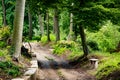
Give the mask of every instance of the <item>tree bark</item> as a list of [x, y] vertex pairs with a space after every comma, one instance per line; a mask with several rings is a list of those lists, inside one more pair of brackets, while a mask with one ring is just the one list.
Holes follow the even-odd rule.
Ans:
[[59, 41], [60, 40], [60, 36], [59, 23], [59, 17], [58, 10], [56, 9], [54, 9], [54, 26], [56, 38], [56, 41]]
[[50, 38], [50, 33], [49, 20], [49, 14], [48, 10], [46, 14], [47, 26], [47, 40], [48, 42], [51, 41]]
[[85, 58], [89, 53], [89, 51], [87, 45], [86, 38], [84, 30], [85, 29], [81, 26], [79, 26], [80, 33], [82, 44], [84, 55]]
[[40, 28], [41, 34], [42, 37], [44, 34], [44, 27], [43, 20], [41, 15], [40, 13], [38, 17], [40, 18], [38, 19], [39, 21]]
[[70, 32], [69, 30], [68, 40], [73, 40], [73, 13], [70, 13], [70, 28], [69, 26], [70, 30], [69, 28]]
[[6, 26], [7, 24], [6, 17], [6, 13], [5, 4], [4, 0], [2, 0], [2, 4], [3, 14], [3, 25]]
[[19, 60], [20, 56], [21, 56], [21, 52], [22, 38], [23, 26], [24, 18], [24, 14], [25, 4], [25, 0], [16, 0], [15, 12], [14, 21], [14, 26], [13, 33], [12, 42], [12, 46], [14, 49], [13, 57], [14, 57]]
[[28, 8], [28, 14], [29, 26], [29, 39], [32, 40], [32, 32], [33, 34], [32, 27], [32, 16], [29, 6]]

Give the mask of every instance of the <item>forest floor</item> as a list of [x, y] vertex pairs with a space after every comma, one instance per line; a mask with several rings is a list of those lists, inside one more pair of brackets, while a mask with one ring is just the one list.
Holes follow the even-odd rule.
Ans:
[[52, 54], [52, 49], [50, 47], [46, 46], [43, 46], [39, 44], [41, 43], [37, 43], [33, 42], [35, 43], [30, 43], [32, 47], [32, 51], [36, 54], [38, 62], [39, 67], [38, 71], [37, 80], [96, 80], [94, 76], [88, 73], [84, 69], [80, 68], [71, 68], [73, 67], [69, 65], [68, 62], [68, 61], [61, 57], [56, 56]]

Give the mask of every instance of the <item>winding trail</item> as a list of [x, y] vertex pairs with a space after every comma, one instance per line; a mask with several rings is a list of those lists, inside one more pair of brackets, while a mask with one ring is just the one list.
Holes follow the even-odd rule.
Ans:
[[32, 51], [36, 54], [38, 62], [39, 68], [37, 78], [37, 80], [95, 80], [95, 78], [86, 72], [82, 70], [78, 71], [76, 69], [72, 69], [68, 63], [67, 61], [62, 58], [56, 56], [52, 54], [50, 53], [52, 53], [52, 49], [47, 48], [49, 47], [44, 47], [42, 46], [38, 43], [30, 43], [32, 47]]

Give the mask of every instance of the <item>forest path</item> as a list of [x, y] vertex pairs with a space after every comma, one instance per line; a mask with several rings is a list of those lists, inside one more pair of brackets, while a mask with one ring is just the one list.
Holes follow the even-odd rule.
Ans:
[[32, 47], [32, 51], [36, 54], [38, 62], [39, 68], [37, 78], [37, 80], [94, 80], [96, 79], [92, 76], [88, 74], [88, 73], [81, 69], [79, 69], [79, 71], [76, 70], [78, 69], [72, 69], [68, 63], [67, 61], [62, 58], [56, 56], [52, 54], [50, 53], [52, 53], [52, 49], [51, 49], [48, 47], [44, 47], [39, 44], [41, 43], [30, 43]]

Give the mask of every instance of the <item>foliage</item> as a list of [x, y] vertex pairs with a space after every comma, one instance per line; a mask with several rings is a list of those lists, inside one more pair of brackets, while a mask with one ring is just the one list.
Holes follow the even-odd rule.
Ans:
[[[47, 36], [45, 35], [41, 37], [41, 43], [46, 44], [47, 42]], [[54, 34], [50, 34], [50, 39], [51, 41], [55, 41], [55, 35]]]
[[103, 23], [103, 21], [110, 20], [112, 20], [110, 21], [116, 24], [118, 24], [120, 20], [119, 21], [120, 17], [119, 19], [120, 15], [120, 11], [118, 7], [117, 7], [112, 7], [106, 6], [111, 4], [111, 2], [112, 1], [113, 5], [114, 6], [118, 3], [116, 3], [115, 4], [113, 0], [110, 0], [108, 1], [104, 0], [106, 1], [101, 0], [103, 1], [99, 0], [95, 1], [89, 1], [91, 0], [86, 1], [80, 0], [81, 1], [75, 0], [74, 1], [72, 0], [71, 0], [71, 4], [72, 2], [73, 1], [73, 3], [76, 4], [72, 6], [74, 7], [68, 7], [70, 11], [74, 14], [74, 22], [79, 25], [83, 25], [82, 26], [87, 28], [88, 29], [92, 31], [97, 30], [98, 30], [102, 27], [98, 26], [100, 23]]
[[52, 52], [55, 54], [60, 55], [64, 53], [67, 49], [68, 48], [63, 47], [65, 48], [56, 47], [54, 51]]
[[56, 39], [54, 34], [50, 34], [50, 39], [51, 41], [55, 41]]
[[1, 39], [6, 40], [10, 35], [10, 27], [9, 26], [5, 26], [5, 27], [0, 28], [0, 35], [1, 33], [0, 38]]
[[7, 74], [12, 76], [15, 77], [21, 74], [20, 73], [19, 67], [9, 61], [0, 61], [0, 69], [4, 70], [5, 74], [6, 72]]
[[0, 26], [2, 26], [2, 16], [0, 12]]
[[33, 35], [32, 40], [35, 40], [40, 41], [41, 37], [39, 36], [34, 36]]
[[[99, 65], [98, 70], [97, 68], [95, 75], [96, 73], [97, 80], [104, 80], [104, 78], [108, 76], [110, 74], [117, 70], [118, 71], [120, 70], [119, 66], [120, 68], [119, 62], [120, 64], [120, 57], [119, 59], [120, 55], [119, 53], [108, 54], [110, 53], [96, 52], [94, 52], [94, 54], [90, 54], [90, 56], [95, 55], [97, 55], [99, 59]], [[115, 78], [114, 80], [116, 80]]]
[[0, 50], [0, 57], [2, 57], [6, 56], [6, 50]]
[[119, 26], [113, 25], [109, 20], [107, 23], [102, 26], [102, 27], [98, 32], [94, 33], [87, 32], [87, 38], [88, 44], [94, 51], [94, 49], [97, 50], [99, 49], [103, 51], [109, 51], [113, 49], [115, 49], [118, 44], [120, 40], [120, 37]]
[[62, 54], [66, 53], [66, 51], [69, 51], [70, 53], [68, 57], [70, 59], [72, 59], [81, 55], [82, 55], [80, 47], [80, 45], [79, 45], [73, 41], [63, 41], [65, 40], [57, 42], [57, 44], [53, 46], [54, 50], [53, 49], [53, 54], [61, 55]]
[[0, 41], [0, 48], [2, 48], [6, 47], [6, 42], [2, 41]]
[[46, 42], [47, 44], [47, 36], [45, 35], [41, 37], [41, 43], [45, 44]]
[[92, 47], [92, 50], [100, 50], [98, 48], [98, 44], [96, 42], [92, 41], [89, 40], [87, 43], [88, 44], [91, 49]]
[[[64, 35], [69, 33], [69, 26], [70, 22], [69, 15], [68, 11], [65, 9], [62, 13], [61, 11], [60, 18], [60, 22], [59, 20], [60, 27], [62, 31], [61, 34], [64, 33], [65, 30], [65, 34], [62, 36], [60, 37], [63, 37]], [[65, 37], [66, 37], [67, 36], [65, 36]]]

